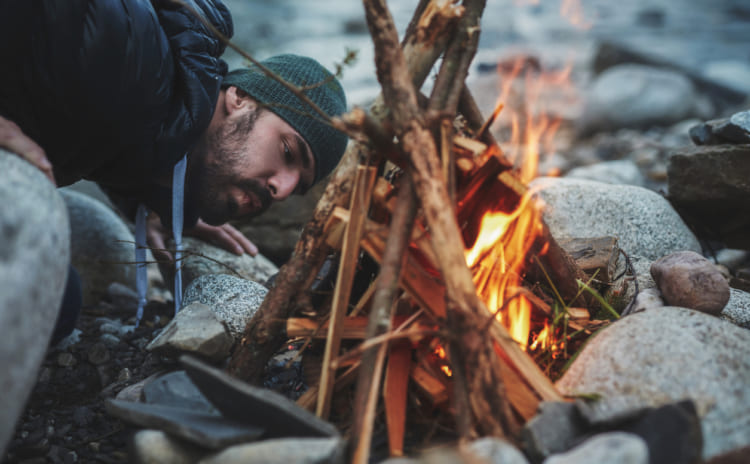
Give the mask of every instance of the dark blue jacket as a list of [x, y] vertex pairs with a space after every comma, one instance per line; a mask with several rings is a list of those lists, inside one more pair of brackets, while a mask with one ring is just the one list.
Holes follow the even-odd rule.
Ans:
[[[58, 183], [64, 185], [83, 178], [96, 181], [109, 190], [147, 202], [154, 178], [170, 174], [173, 165], [192, 147], [211, 120], [226, 67], [220, 57], [225, 47], [201, 22], [185, 9], [167, 0], [0, 0], [0, 115], [17, 123], [25, 133], [42, 146], [53, 165]], [[229, 12], [220, 0], [186, 0], [227, 37], [232, 35], [233, 27]]]

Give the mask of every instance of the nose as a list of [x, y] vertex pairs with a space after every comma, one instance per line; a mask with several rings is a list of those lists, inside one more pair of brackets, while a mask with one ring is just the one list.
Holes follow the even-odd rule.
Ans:
[[285, 199], [293, 193], [300, 179], [300, 175], [297, 170], [289, 169], [282, 169], [275, 172], [272, 176], [268, 178], [267, 185], [273, 199], [277, 201]]

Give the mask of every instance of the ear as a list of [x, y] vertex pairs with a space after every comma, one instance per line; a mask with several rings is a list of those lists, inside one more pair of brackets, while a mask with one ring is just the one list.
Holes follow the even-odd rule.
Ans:
[[248, 94], [234, 86], [229, 86], [226, 90], [224, 101], [226, 111], [228, 115], [231, 115], [238, 111], [250, 109], [254, 108], [256, 106], [256, 102], [248, 96]]

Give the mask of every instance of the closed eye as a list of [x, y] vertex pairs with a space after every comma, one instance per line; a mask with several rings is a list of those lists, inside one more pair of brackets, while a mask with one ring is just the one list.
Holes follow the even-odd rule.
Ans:
[[283, 142], [284, 150], [284, 161], [287, 165], [291, 165], [294, 164], [294, 156], [286, 141]]

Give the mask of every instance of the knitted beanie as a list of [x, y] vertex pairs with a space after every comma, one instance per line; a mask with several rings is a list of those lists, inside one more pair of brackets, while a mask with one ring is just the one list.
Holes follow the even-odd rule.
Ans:
[[[322, 121], [320, 115], [280, 83], [265, 74], [255, 65], [246, 68], [236, 69], [227, 74], [221, 87], [236, 86], [291, 125], [305, 140], [311, 148], [316, 164], [315, 183], [334, 170], [343, 155], [348, 140], [346, 135]], [[339, 81], [317, 61], [311, 58], [290, 54], [284, 54], [269, 58], [261, 63], [280, 77], [303, 91], [308, 98], [330, 116], [340, 115], [346, 111], [346, 98]]]

